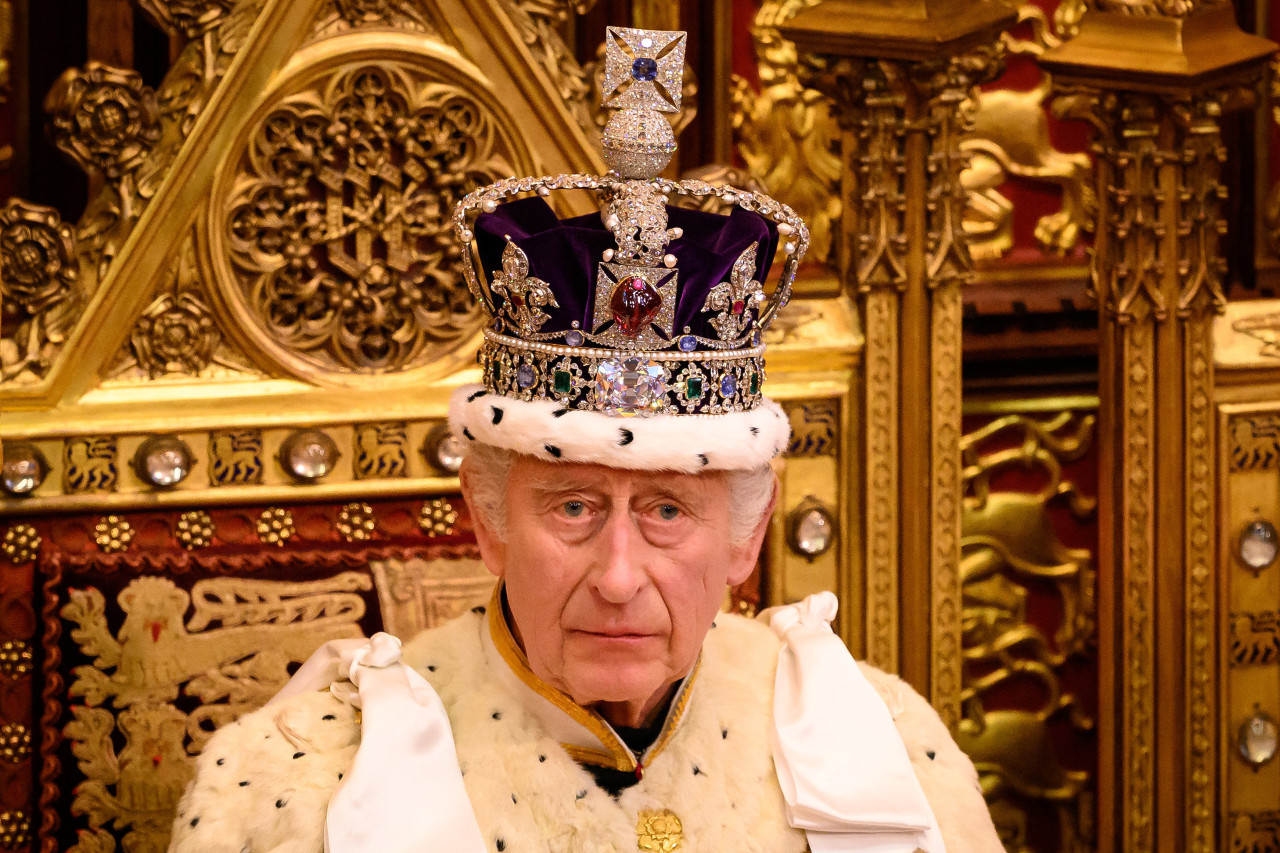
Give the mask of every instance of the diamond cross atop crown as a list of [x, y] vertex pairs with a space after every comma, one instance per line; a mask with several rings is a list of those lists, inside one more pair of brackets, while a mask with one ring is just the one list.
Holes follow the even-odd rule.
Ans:
[[648, 109], [672, 113], [679, 112], [680, 108], [686, 40], [686, 33], [609, 27], [606, 41], [605, 74], [601, 106], [617, 109]]
[[[810, 239], [805, 224], [788, 206], [762, 194], [690, 180], [676, 181], [661, 176], [677, 148], [669, 114], [680, 110], [687, 37], [685, 33], [610, 27], [607, 36], [602, 105], [616, 111], [600, 134], [609, 173], [601, 177], [579, 174], [502, 180], [467, 195], [453, 213], [467, 284], [493, 320], [479, 357], [488, 390], [509, 398], [554, 400], [566, 407], [626, 415], [674, 413], [715, 415], [753, 410], [760, 402], [764, 373], [762, 334], [790, 296], [793, 279]], [[600, 196], [600, 215], [561, 220], [540, 199], [557, 190], [587, 190]], [[727, 216], [669, 206], [679, 197], [730, 209]], [[782, 276], [770, 294], [763, 285], [779, 246], [783, 260]], [[474, 269], [477, 257], [488, 276], [484, 282]]]

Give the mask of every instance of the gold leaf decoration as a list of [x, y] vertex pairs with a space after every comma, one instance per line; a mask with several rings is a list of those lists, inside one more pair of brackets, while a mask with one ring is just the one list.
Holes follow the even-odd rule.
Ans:
[[0, 673], [8, 678], [13, 679], [29, 675], [33, 668], [34, 658], [32, 648], [20, 640], [6, 640], [0, 647]]
[[116, 515], [108, 515], [99, 520], [94, 529], [95, 541], [104, 553], [123, 552], [127, 549], [134, 535], [131, 525], [124, 519]]
[[[189, 594], [164, 577], [138, 577], [120, 592], [112, 614], [101, 592], [93, 588], [71, 590], [60, 615], [71, 624], [69, 634], [93, 664], [76, 668], [67, 695], [80, 699], [63, 730], [82, 780], [74, 786], [71, 810], [89, 823], [74, 849], [78, 853], [109, 853], [116, 850], [166, 850], [175, 807], [194, 771], [194, 757], [215, 729], [264, 704], [289, 678], [289, 667], [306, 659], [322, 642], [359, 636], [365, 604], [360, 593], [372, 587], [368, 575], [348, 572], [305, 583], [217, 577], [197, 582]], [[174, 705], [180, 695], [194, 700], [190, 714]], [[121, 627], [113, 634], [107, 619]]]
[[751, 173], [757, 176], [777, 199], [790, 205], [810, 225], [811, 241], [810, 257], [820, 261], [831, 261], [835, 224], [843, 214], [838, 182], [842, 173], [840, 132], [831, 113], [829, 98], [802, 84], [799, 78], [799, 58], [794, 44], [782, 36], [778, 27], [802, 11], [817, 4], [818, 0], [765, 0], [757, 13], [751, 29], [760, 81], [760, 92], [736, 74], [732, 79], [733, 124], [736, 132], [737, 148]]
[[76, 244], [72, 227], [64, 222], [56, 209], [12, 199], [0, 210], [0, 298], [4, 303], [6, 315], [16, 315], [18, 319], [12, 335], [0, 337], [0, 380], [30, 382], [43, 377], [80, 313], [83, 300], [77, 285], [79, 274], [75, 258]]
[[24, 726], [18, 723], [7, 723], [0, 727], [0, 758], [13, 763], [20, 763], [30, 757], [32, 750], [32, 736], [30, 731]]
[[462, 279], [458, 263], [462, 251], [449, 224], [450, 211], [466, 192], [513, 171], [510, 162], [518, 145], [493, 105], [460, 86], [438, 80], [428, 83], [417, 67], [366, 65], [325, 72], [323, 79], [289, 84], [303, 91], [280, 95], [251, 132], [220, 182], [210, 226], [210, 255], [220, 272], [216, 280], [241, 322], [250, 326], [289, 371], [338, 374], [397, 372], [430, 364], [462, 345], [481, 323], [480, 311]]
[[680, 819], [671, 810], [664, 809], [660, 810], [644, 810], [638, 813], [637, 828], [637, 849], [646, 853], [672, 853], [681, 847], [683, 828]]
[[453, 534], [458, 515], [449, 501], [443, 498], [437, 498], [424, 503], [419, 516], [419, 527], [429, 537], [448, 536]]
[[91, 60], [83, 69], [68, 69], [55, 82], [44, 104], [55, 144], [89, 173], [99, 172], [112, 180], [117, 180], [140, 165], [159, 137], [158, 110], [154, 92], [136, 71], [111, 67]]
[[179, 519], [177, 529], [177, 538], [185, 549], [190, 550], [206, 547], [212, 542], [215, 530], [211, 516], [207, 512], [200, 510], [184, 512]]
[[376, 522], [372, 507], [366, 503], [350, 503], [343, 507], [339, 514], [336, 526], [339, 532], [346, 541], [364, 541], [372, 537], [376, 527]]
[[0, 847], [11, 849], [18, 849], [32, 842], [30, 817], [23, 811], [5, 811], [0, 813]]
[[9, 527], [5, 532], [3, 539], [0, 543], [0, 548], [12, 564], [18, 565], [32, 561], [39, 550], [43, 541], [38, 532], [33, 526], [23, 523], [17, 523]]
[[41, 542], [40, 534], [31, 524], [18, 524], [11, 525], [4, 533], [4, 540], [0, 540], [0, 547], [13, 565], [18, 566], [35, 559], [40, 550]]
[[292, 515], [286, 508], [268, 508], [261, 513], [256, 524], [256, 528], [259, 539], [265, 544], [283, 546], [295, 533], [294, 523]]

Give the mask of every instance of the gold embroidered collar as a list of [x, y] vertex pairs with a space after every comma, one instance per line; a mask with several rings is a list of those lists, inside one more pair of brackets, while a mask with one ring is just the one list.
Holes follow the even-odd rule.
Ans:
[[498, 677], [524, 701], [524, 705], [562, 745], [575, 761], [640, 774], [668, 745], [685, 716], [701, 661], [700, 656], [672, 700], [662, 728], [656, 740], [644, 753], [643, 763], [602, 716], [577, 704], [564, 692], [546, 683], [531, 671], [525, 654], [516, 642], [505, 617], [504, 584], [499, 580], [487, 609], [486, 630], [481, 631], [485, 650]]

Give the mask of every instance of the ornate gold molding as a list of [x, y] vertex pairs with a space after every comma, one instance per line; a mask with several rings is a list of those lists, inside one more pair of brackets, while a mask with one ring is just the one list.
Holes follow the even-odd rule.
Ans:
[[1271, 44], [1236, 29], [1229, 4], [1159, 1], [1152, 3], [1109, 3], [1084, 16], [1079, 37], [1043, 57], [1060, 94], [1057, 109], [1094, 125], [1098, 216], [1091, 277], [1103, 323], [1102, 367], [1103, 409], [1117, 412], [1115, 466], [1103, 488], [1119, 517], [1103, 550], [1114, 555], [1115, 575], [1104, 580], [1122, 594], [1115, 614], [1118, 708], [1103, 723], [1117, 728], [1121, 765], [1113, 785], [1121, 808], [1101, 814], [1103, 835], [1113, 827], [1128, 851], [1179, 849], [1204, 853], [1214, 850], [1219, 767], [1215, 643], [1217, 596], [1209, 560], [1215, 549], [1215, 472], [1213, 396], [1213, 318], [1225, 305], [1220, 237], [1223, 232], [1221, 164], [1226, 157], [1219, 128], [1223, 112], [1249, 104]]
[[[961, 675], [960, 506], [960, 287], [973, 275], [963, 217], [966, 195], [960, 176], [965, 161], [959, 142], [971, 125], [963, 106], [977, 85], [997, 75], [1002, 63], [997, 33], [1014, 19], [1012, 10], [928, 4], [931, 24], [953, 33], [953, 44], [913, 42], [915, 22], [877, 20], [856, 4], [834, 2], [798, 14], [780, 29], [803, 52], [814, 52], [804, 81], [833, 99], [845, 159], [840, 272], [858, 294], [866, 341], [861, 407], [865, 414], [867, 478], [862, 502], [867, 609], [870, 614], [866, 645], [870, 661], [901, 671], [929, 693], [945, 722], [954, 726], [959, 718]], [[901, 646], [898, 631], [915, 636], [927, 632], [931, 640], [928, 654]], [[893, 48], [873, 36], [876, 27], [900, 26]], [[908, 603], [900, 618], [885, 618], [899, 611], [899, 599]], [[929, 483], [924, 494], [904, 484]]]
[[[1092, 447], [1097, 417], [1065, 410], [1046, 418], [1004, 414], [962, 438], [965, 488], [961, 567], [964, 593], [964, 660], [963, 714], [956, 739], [975, 762], [1000, 835], [1014, 853], [1031, 853], [1026, 831], [1050, 814], [1056, 819], [1061, 852], [1090, 850], [1095, 840], [1092, 819], [1093, 773], [1068, 767], [1075, 762], [1061, 751], [1062, 735], [1093, 731], [1094, 723], [1087, 708], [1064, 685], [1070, 667], [1084, 661], [1096, 645], [1096, 573], [1091, 551], [1062, 544], [1051, 508], [1059, 502], [1081, 523], [1093, 514], [1097, 500], [1084, 496], [1063, 472], [1064, 464], [1080, 460]], [[1011, 470], [1033, 471], [1045, 484], [1034, 493], [993, 488], [993, 483]], [[1017, 707], [1009, 707], [1007, 689], [1017, 684]], [[1051, 603], [1057, 608], [1052, 617], [1032, 615]], [[1046, 621], [1058, 625], [1051, 637], [1042, 629]]]

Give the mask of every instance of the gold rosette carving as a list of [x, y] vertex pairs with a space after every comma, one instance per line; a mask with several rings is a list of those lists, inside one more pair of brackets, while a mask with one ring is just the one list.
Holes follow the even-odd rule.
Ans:
[[368, 375], [449, 370], [451, 354], [463, 347], [480, 327], [481, 316], [458, 270], [462, 250], [449, 228], [449, 212], [468, 191], [528, 166], [528, 158], [503, 107], [454, 56], [436, 57], [443, 49], [387, 33], [378, 37], [377, 62], [361, 62], [359, 51], [336, 69], [298, 57], [301, 69], [266, 98], [259, 114], [251, 119], [218, 181], [207, 222], [209, 251], [221, 297], [238, 324], [245, 348], [288, 373], [334, 384], [369, 381]]

